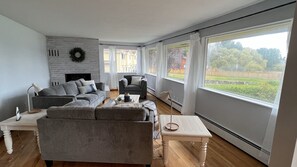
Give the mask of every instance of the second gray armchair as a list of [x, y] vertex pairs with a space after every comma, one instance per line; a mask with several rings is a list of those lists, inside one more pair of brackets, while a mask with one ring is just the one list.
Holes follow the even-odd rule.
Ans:
[[128, 93], [133, 94], [139, 94], [141, 99], [146, 99], [147, 91], [147, 79], [142, 75], [125, 75], [121, 80], [120, 78], [119, 85], [119, 93], [122, 94]]

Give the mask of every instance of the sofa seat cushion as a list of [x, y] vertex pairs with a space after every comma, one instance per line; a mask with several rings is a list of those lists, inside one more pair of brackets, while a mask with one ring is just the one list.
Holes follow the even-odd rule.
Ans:
[[95, 119], [95, 115], [94, 108], [90, 107], [80, 107], [66, 106], [58, 107], [54, 106], [47, 109], [47, 116], [48, 118], [63, 119], [82, 119], [93, 120]]
[[99, 99], [99, 97], [95, 94], [80, 94], [75, 97], [79, 100], [88, 100], [90, 104], [95, 102], [95, 101]]
[[85, 106], [89, 106], [90, 102], [87, 100], [79, 99], [81, 100], [76, 100], [66, 104], [66, 105], [63, 106], [81, 106], [81, 107]]
[[130, 91], [141, 91], [141, 90], [140, 86], [136, 85], [127, 85], [129, 86], [125, 87], [125, 90]]
[[95, 116], [97, 120], [111, 120], [128, 121], [145, 121], [146, 119], [146, 109], [142, 108], [130, 107], [97, 107], [95, 111]]
[[73, 81], [69, 81], [71, 82], [68, 82], [64, 84], [63, 85], [64, 88], [67, 95], [75, 95], [79, 94], [78, 87], [77, 87], [75, 82]]

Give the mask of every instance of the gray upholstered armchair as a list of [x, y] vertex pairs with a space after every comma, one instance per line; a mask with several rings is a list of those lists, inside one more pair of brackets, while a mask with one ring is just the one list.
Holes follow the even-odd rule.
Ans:
[[139, 94], [141, 99], [146, 99], [147, 91], [147, 81], [145, 77], [146, 76], [140, 75], [125, 75], [119, 82], [119, 93], [122, 94], [126, 93], [135, 94]]

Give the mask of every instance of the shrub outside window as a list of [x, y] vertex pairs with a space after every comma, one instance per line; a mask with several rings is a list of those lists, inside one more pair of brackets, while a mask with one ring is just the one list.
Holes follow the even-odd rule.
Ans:
[[216, 90], [230, 93], [270, 103], [274, 103], [275, 98], [279, 89], [279, 88], [286, 63], [287, 51], [287, 41], [290, 23], [286, 22], [247, 30], [208, 38], [207, 55], [207, 62], [204, 83], [204, 87]]
[[168, 78], [184, 82], [184, 76], [186, 64], [186, 61], [189, 54], [189, 43], [190, 42], [186, 41], [184, 42], [183, 42], [172, 44], [166, 46], [167, 65], [167, 78]]
[[148, 49], [148, 65], [147, 72], [150, 74], [156, 75], [157, 73], [158, 65], [157, 52], [156, 48], [152, 48]]

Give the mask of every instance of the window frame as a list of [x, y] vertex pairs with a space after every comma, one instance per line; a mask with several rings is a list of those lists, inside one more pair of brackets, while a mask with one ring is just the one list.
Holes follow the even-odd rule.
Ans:
[[[168, 64], [168, 57], [169, 59], [168, 52], [168, 47], [172, 45], [176, 45], [183, 44], [187, 43], [189, 46], [189, 50], [190, 48], [190, 40], [182, 40], [184, 41], [180, 41], [172, 43], [165, 44], [163, 47], [166, 60], [165, 65], [165, 69], [167, 70]], [[168, 77], [168, 72], [166, 72], [165, 77], [164, 75], [164, 79], [165, 79], [179, 83], [184, 84], [184, 80], [185, 78], [182, 80], [180, 80]]]
[[[135, 72], [118, 72], [117, 63], [118, 59], [117, 61], [116, 51], [119, 50], [123, 49], [124, 50], [136, 50], [136, 57], [137, 55], [136, 60], [138, 64], [138, 56], [140, 56], [138, 52], [139, 52], [138, 47], [134, 46], [119, 46], [113, 45], [111, 46], [115, 48], [114, 49], [115, 54], [113, 58], [111, 55], [111, 53], [112, 49], [110, 47], [111, 45], [103, 45], [102, 49], [102, 53], [103, 69], [104, 74], [108, 74], [112, 72], [113, 70], [112, 64], [115, 64], [115, 70], [114, 72], [118, 74], [134, 74], [138, 72]], [[106, 48], [109, 52], [110, 71], [108, 72], [105, 71], [104, 52], [104, 51]], [[136, 71], [137, 71], [137, 64], [136, 66]], [[115, 62], [112, 62], [113, 61]]]
[[[132, 74], [137, 73], [137, 69], [138, 57], [139, 55], [137, 47], [125, 47], [121, 46], [123, 47], [115, 47], [115, 62], [116, 66], [114, 67], [116, 67], [116, 71], [115, 72], [119, 74]], [[117, 54], [117, 50], [135, 50], [136, 52], [136, 67], [135, 72], [119, 72], [118, 70], [117, 61], [118, 63]], [[125, 59], [127, 59], [127, 56], [125, 56], [124, 55]], [[121, 59], [123, 59], [123, 56], [122, 54]]]
[[[156, 50], [157, 52], [157, 48], [155, 47], [150, 47], [146, 49], [147, 56], [145, 55], [147, 63], [146, 61], [146, 74], [153, 76], [157, 76], [157, 71], [156, 74], [150, 73], [148, 69], [149, 69], [149, 51], [152, 50]], [[157, 64], [156, 70], [158, 70], [158, 66]]]
[[[107, 47], [103, 47], [102, 50], [102, 54], [103, 66], [103, 70], [104, 74], [107, 74], [111, 72], [111, 62], [110, 49]], [[104, 50], [107, 49], [109, 53], [109, 72], [106, 72], [105, 69], [105, 65], [104, 54]]]
[[[289, 25], [289, 34], [290, 34], [292, 27], [292, 19], [287, 19], [285, 20], [279, 21], [266, 24], [263, 24], [255, 26], [245, 28], [227, 32], [209, 35], [210, 36], [205, 36], [205, 48], [203, 66], [203, 75], [201, 76], [202, 82], [201, 86], [197, 88], [202, 90], [218, 94], [224, 96], [228, 97], [247, 102], [251, 103], [270, 108], [272, 108], [274, 107], [274, 103], [272, 103], [262, 100], [256, 99], [251, 97], [243, 96], [245, 95], [240, 95], [235, 93], [227, 92], [220, 90], [205, 87], [206, 71], [207, 66], [208, 50], [209, 38], [217, 37], [220, 36], [228, 34], [236, 33], [253, 29], [261, 28], [279, 24], [288, 23]], [[283, 73], [285, 73], [285, 69], [284, 68]]]

